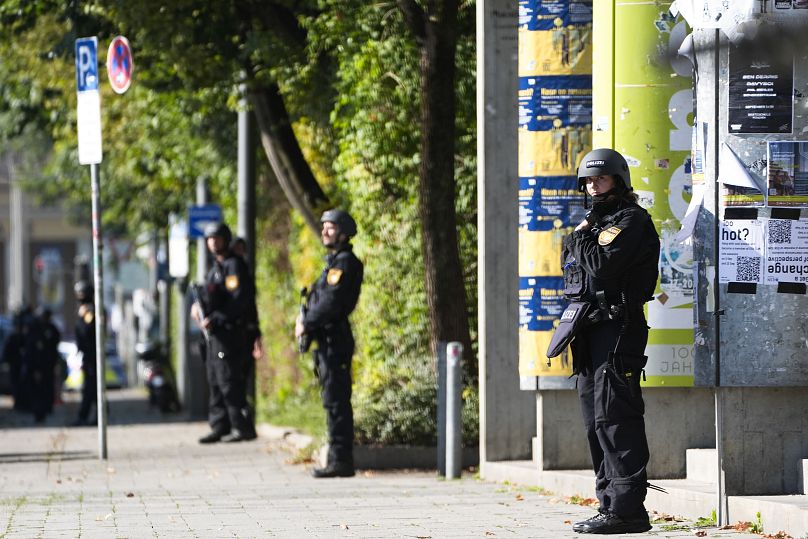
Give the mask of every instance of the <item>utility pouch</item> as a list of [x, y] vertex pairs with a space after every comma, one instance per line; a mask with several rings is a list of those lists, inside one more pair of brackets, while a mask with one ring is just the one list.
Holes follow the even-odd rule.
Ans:
[[564, 288], [563, 293], [566, 298], [576, 300], [583, 298], [586, 294], [587, 290], [587, 280], [586, 275], [583, 269], [567, 247], [565, 246], [562, 253], [562, 270], [564, 282]]
[[636, 374], [640, 374], [647, 362], [648, 357], [641, 354], [633, 354], [620, 351], [613, 351], [608, 353], [608, 360], [614, 367], [617, 372], [624, 375], [628, 374], [632, 375]]
[[588, 313], [592, 307], [590, 303], [581, 301], [575, 301], [570, 303], [560, 317], [559, 324], [555, 330], [548, 347], [546, 354], [548, 358], [553, 358], [561, 354], [574, 338], [576, 334], [584, 324]]
[[586, 277], [584, 272], [580, 265], [573, 259], [570, 261], [566, 262], [563, 268], [564, 288], [563, 293], [566, 298], [582, 298], [585, 294], [585, 281]]
[[644, 368], [648, 359], [645, 355], [611, 351], [608, 355], [608, 362], [614, 370], [627, 384], [632, 397], [637, 397], [640, 393], [640, 378], [645, 378], [645, 373]]

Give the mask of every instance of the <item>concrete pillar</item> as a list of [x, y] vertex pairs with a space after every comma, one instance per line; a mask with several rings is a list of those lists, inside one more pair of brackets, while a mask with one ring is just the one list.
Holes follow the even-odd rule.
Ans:
[[8, 307], [10, 311], [30, 301], [29, 278], [30, 273], [29, 230], [25, 216], [25, 209], [27, 205], [26, 197], [22, 189], [17, 183], [15, 170], [16, 166], [14, 156], [9, 152], [5, 157], [9, 177], [10, 191], [10, 212], [9, 251], [8, 264], [9, 268], [8, 293]]
[[485, 474], [486, 461], [530, 458], [532, 438], [535, 434], [535, 400], [534, 393], [519, 391], [518, 358], [517, 246], [518, 186], [517, 159], [517, 36], [518, 6], [510, 0], [481, 0], [476, 3], [477, 16], [478, 229], [478, 273], [480, 416], [480, 450], [481, 472]]

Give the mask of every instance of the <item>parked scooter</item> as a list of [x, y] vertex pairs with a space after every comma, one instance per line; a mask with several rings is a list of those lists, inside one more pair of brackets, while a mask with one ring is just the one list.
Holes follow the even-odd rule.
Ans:
[[163, 413], [175, 412], [179, 410], [179, 405], [172, 370], [163, 346], [158, 342], [137, 343], [135, 349], [142, 378], [148, 390], [150, 406], [155, 406]]

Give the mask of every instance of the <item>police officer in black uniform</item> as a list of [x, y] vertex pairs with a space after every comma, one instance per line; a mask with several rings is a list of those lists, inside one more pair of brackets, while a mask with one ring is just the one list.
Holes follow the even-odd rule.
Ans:
[[76, 283], [74, 289], [75, 295], [79, 304], [78, 311], [78, 316], [75, 328], [75, 335], [77, 348], [82, 354], [82, 368], [83, 375], [82, 398], [77, 419], [73, 425], [79, 426], [88, 424], [90, 410], [92, 405], [97, 403], [97, 380], [95, 311], [93, 293], [93, 286], [90, 282], [83, 280]]
[[596, 473], [596, 492], [600, 505], [598, 515], [572, 525], [575, 532], [599, 534], [638, 533], [651, 529], [644, 502], [648, 485], [646, 471], [649, 454], [644, 424], [644, 406], [640, 386], [640, 378], [647, 359], [644, 352], [649, 334], [642, 306], [652, 298], [658, 276], [659, 238], [649, 214], [636, 203], [637, 197], [632, 190], [629, 168], [623, 156], [614, 150], [604, 148], [591, 151], [583, 159], [578, 170], [578, 186], [585, 198], [592, 197], [592, 206], [585, 219], [563, 241], [565, 295], [570, 299], [587, 301], [590, 305], [588, 317], [572, 343], [573, 369], [578, 376], [577, 384], [593, 466]]
[[204, 444], [218, 442], [236, 442], [255, 439], [256, 433], [249, 419], [245, 391], [244, 355], [249, 354], [247, 327], [251, 307], [255, 301], [255, 288], [247, 266], [242, 258], [234, 255], [230, 249], [232, 233], [225, 223], [214, 223], [205, 228], [205, 236], [208, 249], [214, 256], [214, 262], [207, 276], [204, 303], [204, 312], [200, 313], [196, 305], [191, 314], [208, 334], [206, 366], [209, 388], [209, 424], [212, 432], [198, 440]]
[[[255, 425], [255, 404], [256, 362], [263, 358], [263, 345], [256, 300], [251, 303], [247, 326], [247, 341], [250, 348], [250, 353], [245, 355], [245, 392], [248, 405], [248, 417], [254, 431]], [[253, 285], [255, 287], [255, 272], [250, 266], [248, 256], [248, 248], [246, 240], [241, 237], [236, 237], [231, 243], [231, 252], [244, 260], [248, 267]]]
[[50, 308], [44, 306], [38, 308], [26, 341], [25, 356], [27, 375], [27, 389], [29, 393], [32, 412], [37, 423], [42, 423], [48, 414], [53, 411], [54, 391], [54, 372], [59, 359], [58, 344], [61, 338], [60, 333], [51, 320], [52, 313]]
[[329, 250], [326, 266], [308, 295], [306, 315], [297, 317], [295, 336], [308, 335], [317, 342], [319, 348], [315, 352], [315, 363], [321, 388], [322, 402], [327, 414], [329, 445], [327, 465], [323, 468], [315, 468], [312, 475], [316, 478], [349, 477], [354, 475], [353, 450], [354, 428], [351, 400], [352, 388], [351, 365], [355, 344], [348, 318], [357, 303], [363, 278], [363, 265], [353, 253], [350, 238], [356, 234], [358, 228], [353, 218], [345, 211], [335, 209], [324, 212], [320, 220], [322, 224], [321, 239], [324, 246]]
[[23, 365], [25, 344], [31, 321], [31, 316], [29, 307], [24, 307], [17, 310], [13, 317], [13, 329], [5, 342], [2, 354], [2, 361], [9, 365], [11, 387], [14, 401], [13, 410], [22, 411], [29, 409], [27, 397], [23, 383]]

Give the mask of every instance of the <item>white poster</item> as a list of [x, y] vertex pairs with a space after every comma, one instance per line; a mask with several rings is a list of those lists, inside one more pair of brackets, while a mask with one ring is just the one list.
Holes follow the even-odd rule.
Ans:
[[726, 220], [720, 223], [720, 244], [719, 279], [720, 283], [736, 282], [763, 283], [764, 237], [764, 225], [762, 220], [756, 219], [754, 220]]
[[776, 284], [780, 282], [789, 282], [804, 283], [808, 282], [808, 221], [800, 220], [792, 220], [770, 219], [767, 224], [767, 248], [765, 270], [765, 284]]

